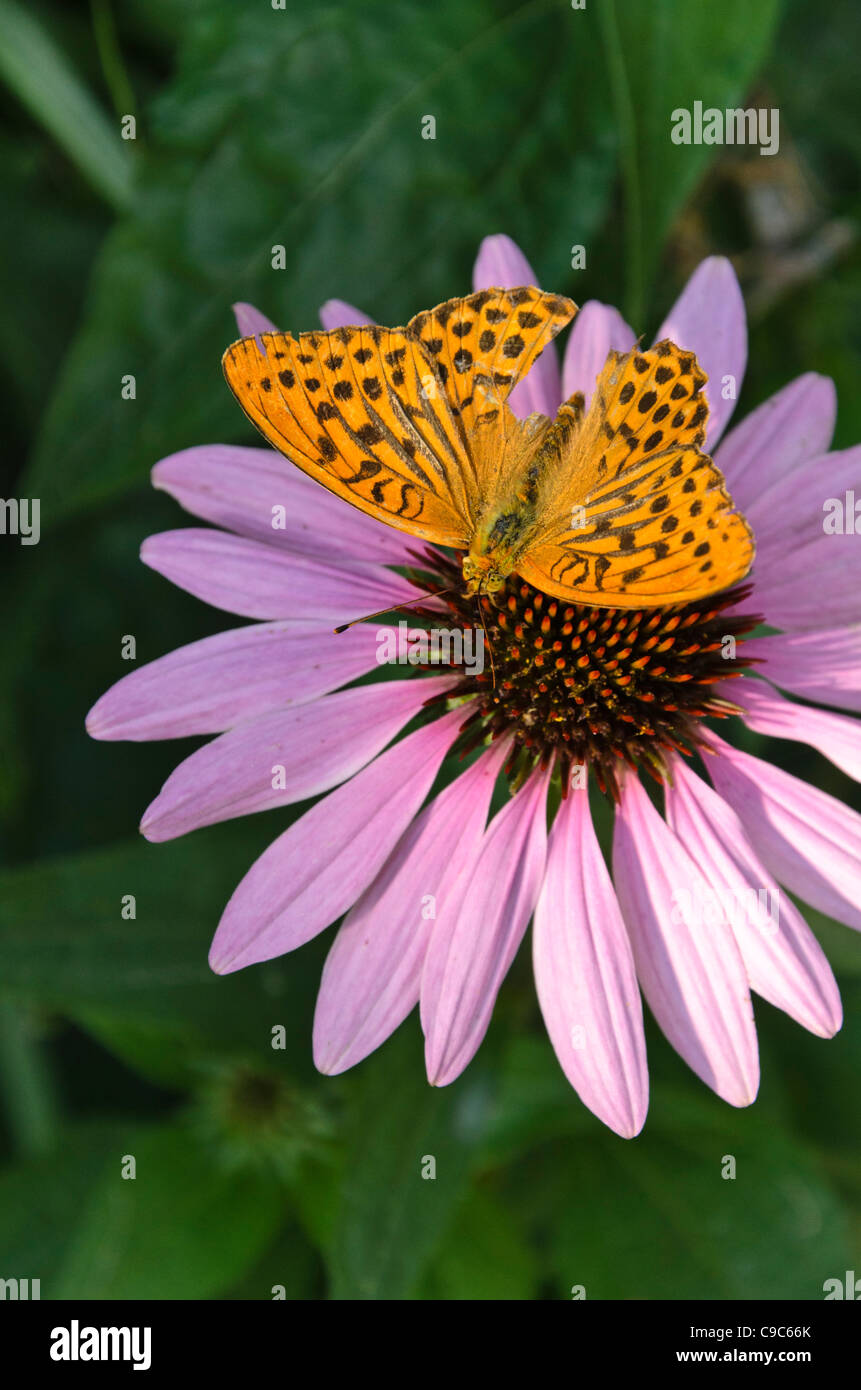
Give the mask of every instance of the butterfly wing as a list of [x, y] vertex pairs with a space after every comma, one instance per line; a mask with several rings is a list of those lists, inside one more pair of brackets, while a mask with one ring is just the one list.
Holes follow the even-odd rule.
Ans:
[[517, 426], [505, 403], [508, 394], [577, 309], [571, 302], [532, 288], [484, 291], [448, 302], [415, 317], [405, 328], [353, 327], [298, 335], [262, 333], [263, 354], [254, 336], [233, 343], [222, 359], [226, 380], [251, 421], [275, 448], [337, 495], [385, 523], [438, 544], [467, 548], [477, 515], [504, 452], [506, 435]]
[[298, 339], [286, 334], [262, 333], [263, 355], [254, 336], [233, 343], [222, 358], [225, 377], [247, 416], [272, 445], [314, 479], [361, 510], [397, 528], [438, 544], [462, 547], [470, 536], [473, 481], [458, 425], [433, 368], [417, 341], [401, 330], [368, 326], [299, 334]]
[[488, 288], [461, 299], [453, 299], [413, 317], [408, 324], [408, 331], [417, 337], [435, 366], [468, 438], [478, 427], [496, 419], [496, 413], [519, 380], [523, 378], [546, 347], [578, 311], [572, 300], [528, 286], [510, 289]]
[[754, 557], [753, 535], [744, 517], [735, 510], [719, 470], [701, 450], [709, 407], [701, 392], [707, 378], [692, 355], [665, 339], [648, 352], [610, 353], [598, 382], [590, 411], [580, 424], [571, 405], [563, 406], [554, 428], [559, 442], [559, 474], [543, 478], [537, 538], [516, 567], [524, 580], [568, 601], [627, 608], [690, 602], [730, 586], [747, 574]]

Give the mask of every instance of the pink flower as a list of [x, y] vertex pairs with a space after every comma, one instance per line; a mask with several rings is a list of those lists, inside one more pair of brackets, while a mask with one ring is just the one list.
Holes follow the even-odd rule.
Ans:
[[[860, 450], [827, 453], [837, 410], [832, 382], [813, 373], [800, 376], [723, 438], [746, 365], [746, 324], [740, 289], [728, 261], [713, 257], [700, 265], [657, 334], [695, 351], [709, 378], [709, 448], [758, 539], [753, 585], [685, 610], [570, 610], [514, 580], [491, 616], [501, 680], [498, 700], [484, 679], [445, 674], [351, 686], [376, 666], [376, 624], [333, 635], [336, 622], [416, 600], [417, 586], [392, 568], [416, 566], [416, 542], [350, 509], [269, 449], [207, 446], [185, 450], [156, 464], [153, 482], [213, 527], [184, 529], [149, 538], [141, 555], [149, 566], [209, 604], [256, 621], [182, 648], [127, 676], [102, 697], [88, 716], [89, 732], [106, 740], [218, 735], [179, 765], [142, 819], [143, 834], [160, 841], [242, 814], [320, 796], [253, 864], [228, 903], [212, 943], [211, 966], [223, 974], [301, 946], [346, 913], [324, 967], [314, 1026], [314, 1057], [321, 1072], [338, 1074], [368, 1056], [420, 1004], [429, 1080], [443, 1086], [461, 1074], [483, 1040], [497, 994], [531, 919], [536, 988], [547, 1029], [563, 1070], [584, 1103], [618, 1134], [631, 1138], [645, 1123], [648, 1085], [640, 990], [669, 1041], [702, 1080], [733, 1106], [751, 1104], [758, 1089], [758, 1057], [751, 989], [823, 1038], [841, 1027], [840, 997], [824, 953], [784, 889], [848, 925], [861, 926], [861, 817], [819, 790], [720, 739], [702, 719], [736, 712], [759, 734], [808, 742], [853, 778], [861, 777], [861, 747], [851, 718], [787, 700], [775, 688], [851, 710], [861, 709], [861, 598], [854, 537], [825, 534], [822, 505], [855, 484]], [[608, 350], [631, 348], [635, 334], [615, 309], [590, 300], [575, 321], [561, 366], [551, 346], [512, 397], [515, 410], [554, 415], [561, 400], [580, 389], [588, 398]], [[548, 790], [582, 761], [600, 784], [616, 790], [612, 877], [593, 829], [587, 790], [574, 785], [546, 831]], [[638, 721], [602, 714], [587, 672], [605, 670], [608, 646], [637, 666]], [[484, 241], [475, 267], [475, 286], [534, 284], [535, 273], [508, 237]], [[557, 687], [534, 634], [544, 625], [577, 653], [560, 724]], [[435, 780], [456, 744], [483, 751], [429, 801]], [[326, 329], [367, 320], [355, 308], [330, 300], [320, 314]], [[491, 798], [506, 761], [516, 790], [487, 824]], [[256, 333], [272, 326], [250, 306], [238, 305], [240, 332]], [[639, 781], [643, 769], [664, 780], [662, 815]], [[701, 752], [711, 785], [677, 751], [694, 746]], [[451, 558], [431, 550], [427, 563], [451, 583]], [[778, 633], [744, 642], [758, 614]], [[457, 596], [448, 600], [449, 619], [472, 622]], [[271, 527], [274, 504], [285, 507], [283, 530]]]

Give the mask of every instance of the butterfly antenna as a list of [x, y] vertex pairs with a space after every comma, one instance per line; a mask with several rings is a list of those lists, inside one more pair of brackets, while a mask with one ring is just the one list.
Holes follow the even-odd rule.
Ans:
[[421, 605], [431, 598], [457, 592], [453, 587], [440, 590], [430, 591], [408, 604], [391, 605], [384, 609], [376, 612], [350, 621], [334, 628], [334, 633], [338, 634], [342, 633], [358, 623], [365, 622], [392, 612], [405, 611]]
[[490, 658], [492, 678], [492, 688], [496, 688], [496, 671], [492, 644], [490, 640], [481, 605], [481, 582], [476, 597], [477, 609], [479, 618], [483, 631]]

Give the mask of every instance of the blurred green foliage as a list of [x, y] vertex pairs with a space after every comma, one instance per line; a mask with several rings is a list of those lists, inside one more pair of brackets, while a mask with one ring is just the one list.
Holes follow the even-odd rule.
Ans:
[[[94, 745], [82, 731], [86, 708], [122, 672], [121, 636], [133, 632], [142, 662], [227, 624], [138, 564], [137, 546], [149, 532], [182, 523], [173, 504], [148, 490], [148, 469], [160, 456], [201, 441], [250, 440], [218, 370], [235, 300], [251, 300], [286, 328], [310, 327], [323, 299], [342, 296], [387, 322], [466, 289], [481, 236], [503, 230], [520, 242], [547, 287], [618, 304], [648, 334], [702, 254], [733, 254], [753, 307], [750, 363], [740, 414], [803, 369], [829, 372], [842, 390], [837, 444], [861, 438], [861, 260], [852, 235], [861, 215], [856, 87], [861, 14], [850, 0], [821, 9], [799, 0], [725, 0], [721, 6], [591, 0], [581, 12], [561, 0], [328, 3], [282, 9], [220, 0], [39, 3], [27, 7], [29, 39], [64, 76], [46, 84], [2, 69], [0, 256], [8, 277], [0, 309], [7, 449], [2, 494], [41, 497], [43, 537], [38, 548], [2, 543], [3, 661], [0, 673], [0, 1065], [0, 1276], [42, 1278], [42, 1297], [269, 1298], [281, 1286], [287, 1298], [565, 1298], [581, 1283], [590, 1298], [821, 1298], [823, 1281], [858, 1265], [861, 1188], [857, 1079], [861, 1065], [861, 960], [846, 931], [809, 914], [835, 960], [848, 1012], [844, 1032], [826, 1046], [758, 1002], [764, 1081], [756, 1107], [735, 1113], [707, 1092], [648, 1024], [653, 1098], [645, 1135], [630, 1145], [605, 1132], [566, 1085], [541, 1027], [525, 949], [507, 979], [487, 1041], [465, 1076], [441, 1092], [426, 1086], [415, 1019], [353, 1074], [321, 1079], [309, 1060], [314, 994], [330, 934], [290, 957], [220, 980], [206, 968], [207, 943], [233, 885], [293, 812], [267, 814], [154, 848], [135, 837], [139, 815], [187, 746]], [[750, 93], [781, 110], [781, 161], [669, 143], [669, 112], [678, 105], [738, 105]], [[812, 751], [779, 744], [769, 754], [858, 806], [857, 788]], [[94, 145], [68, 129], [69, 109], [88, 112], [107, 151], [94, 170]], [[755, 192], [765, 178], [786, 218], [764, 224]], [[132, 92], [138, 140], [122, 144], [118, 127]], [[720, 1181], [723, 1154], [737, 1156], [738, 1181]], [[587, 246], [588, 271], [571, 270], [571, 245]], [[436, 140], [419, 138], [423, 115], [437, 117]], [[436, 1181], [420, 1179], [423, 1155], [436, 1156]], [[136, 920], [121, 919], [122, 895], [136, 895]], [[125, 373], [137, 377], [136, 402], [119, 394]], [[126, 1154], [138, 1160], [134, 1184], [119, 1177]], [[286, 246], [287, 270], [271, 270], [274, 245]], [[286, 1028], [284, 1050], [270, 1047], [274, 1026]], [[21, 8], [3, 0], [0, 30]]]

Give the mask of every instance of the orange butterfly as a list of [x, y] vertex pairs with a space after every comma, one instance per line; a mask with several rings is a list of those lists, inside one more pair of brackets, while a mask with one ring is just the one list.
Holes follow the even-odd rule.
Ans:
[[727, 493], [721, 473], [702, 451], [708, 408], [702, 390], [707, 379], [693, 355], [665, 339], [649, 351], [610, 352], [587, 413], [580, 393], [562, 405], [554, 422], [537, 413], [518, 421], [505, 400], [545, 347], [578, 311], [573, 301], [529, 287], [485, 290], [416, 315], [404, 328], [354, 327], [292, 335], [269, 333], [244, 338], [233, 344], [222, 358], [226, 380], [249, 418], [276, 449], [332, 492], [385, 523], [434, 543], [462, 550], [467, 593], [498, 591], [512, 572], [554, 597], [583, 604], [628, 608], [685, 603], [724, 589], [747, 574], [754, 556], [753, 534]]

